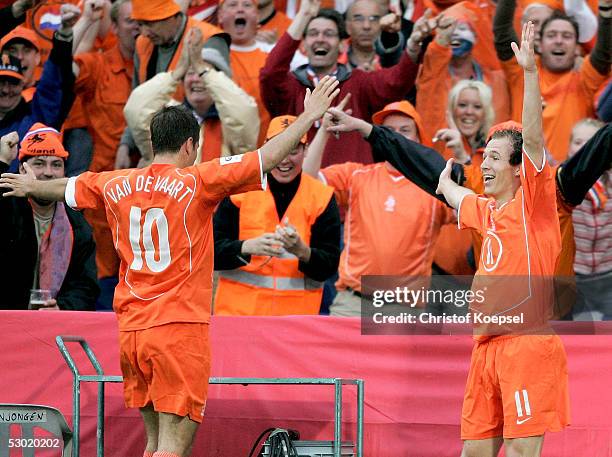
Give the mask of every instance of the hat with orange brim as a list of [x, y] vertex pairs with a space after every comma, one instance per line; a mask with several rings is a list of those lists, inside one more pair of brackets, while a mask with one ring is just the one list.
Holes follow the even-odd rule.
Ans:
[[[284, 115], [276, 117], [271, 120], [266, 134], [265, 141], [269, 141], [269, 140], [283, 132], [286, 128], [296, 120], [296, 116], [288, 115]], [[300, 140], [301, 143], [306, 144], [307, 142], [307, 135], [304, 135]]]
[[0, 50], [2, 50], [12, 41], [24, 41], [30, 43], [36, 50], [40, 51], [40, 43], [37, 34], [32, 30], [22, 26], [18, 26], [12, 30], [0, 40]]
[[431, 143], [423, 128], [422, 121], [420, 116], [413, 105], [406, 100], [402, 100], [387, 105], [380, 111], [379, 111], [372, 116], [372, 120], [374, 124], [381, 125], [383, 124], [386, 117], [392, 114], [402, 114], [414, 120], [420, 140], [420, 143], [431, 148]]

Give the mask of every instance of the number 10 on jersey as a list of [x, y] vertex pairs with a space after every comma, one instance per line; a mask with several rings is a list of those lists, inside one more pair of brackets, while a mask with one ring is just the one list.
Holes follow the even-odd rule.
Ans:
[[[130, 220], [129, 237], [133, 255], [133, 260], [130, 266], [131, 270], [140, 271], [143, 267], [143, 247], [144, 249], [144, 261], [147, 267], [151, 272], [156, 273], [162, 272], [170, 265], [171, 257], [168, 233], [168, 222], [166, 216], [162, 208], [151, 208], [145, 211], [144, 222], [141, 226], [142, 216], [142, 209], [132, 205], [130, 212]], [[158, 246], [155, 246], [152, 233], [154, 223], [157, 233]]]

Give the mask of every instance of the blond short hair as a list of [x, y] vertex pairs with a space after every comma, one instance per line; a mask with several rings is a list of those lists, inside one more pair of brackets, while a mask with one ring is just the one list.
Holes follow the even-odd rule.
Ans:
[[492, 103], [492, 97], [493, 97], [491, 88], [485, 82], [464, 79], [459, 81], [454, 85], [449, 93], [448, 102], [448, 109], [451, 114], [456, 107], [458, 98], [461, 92], [466, 89], [473, 89], [477, 91], [484, 109], [484, 118], [483, 123], [478, 132], [478, 138], [486, 139], [487, 133], [493, 124], [495, 115]]

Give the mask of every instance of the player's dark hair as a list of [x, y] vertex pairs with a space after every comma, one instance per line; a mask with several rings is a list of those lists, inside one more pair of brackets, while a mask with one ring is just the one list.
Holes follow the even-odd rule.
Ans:
[[494, 139], [507, 138], [510, 142], [512, 149], [509, 160], [510, 165], [514, 166], [518, 165], [522, 163], [522, 156], [523, 140], [521, 131], [513, 129], [504, 129], [494, 132], [490, 139]]
[[546, 29], [551, 22], [555, 20], [563, 20], [569, 22], [572, 26], [575, 32], [575, 38], [577, 43], [579, 35], [579, 26], [577, 22], [574, 18], [567, 15], [563, 12], [559, 10], [554, 9], [551, 15], [546, 19], [543, 22], [540, 29], [540, 37], [543, 37]]
[[200, 126], [191, 112], [185, 106], [172, 106], [163, 108], [153, 115], [150, 126], [152, 150], [154, 154], [163, 153], [177, 153], [185, 142], [191, 137], [196, 144], [199, 140]]
[[323, 8], [319, 10], [318, 14], [309, 21], [304, 31], [304, 38], [308, 30], [309, 25], [314, 19], [321, 18], [327, 19], [332, 21], [336, 24], [338, 32], [340, 39], [345, 39], [349, 37], [346, 31], [345, 22], [344, 18], [341, 13], [333, 9]]

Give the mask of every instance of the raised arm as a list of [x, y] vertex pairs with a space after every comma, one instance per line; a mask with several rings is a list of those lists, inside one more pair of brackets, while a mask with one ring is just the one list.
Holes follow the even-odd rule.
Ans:
[[493, 25], [494, 43], [497, 55], [500, 61], [506, 61], [512, 59], [512, 54], [510, 44], [519, 40], [513, 28], [513, 20], [516, 7], [516, 0], [498, 0], [496, 7]]
[[523, 130], [522, 134], [523, 138], [523, 146], [525, 151], [535, 165], [539, 169], [543, 163], [544, 157], [544, 144], [542, 122], [542, 107], [538, 73], [535, 58], [534, 50], [535, 28], [531, 21], [523, 26], [520, 50], [517, 44], [513, 42], [511, 45], [519, 65], [523, 68], [524, 78], [524, 90], [522, 120]]
[[292, 22], [287, 29], [287, 33], [295, 40], [302, 40], [303, 35], [310, 20], [316, 16], [320, 8], [320, 0], [301, 0], [299, 10]]
[[594, 136], [585, 143], [575, 154], [560, 165], [556, 177], [559, 190], [565, 201], [570, 204], [576, 206], [582, 202], [587, 193], [604, 172], [612, 167], [612, 124], [608, 124], [596, 132]]
[[[410, 140], [386, 127], [373, 125], [361, 119], [355, 118], [334, 108], [327, 111], [333, 115], [332, 126], [327, 129], [332, 132], [341, 132], [358, 131], [370, 144], [372, 148], [372, 153], [375, 161], [387, 161], [408, 179], [426, 192], [444, 202], [444, 196], [435, 194], [440, 174], [446, 165], [443, 158], [437, 151]], [[465, 182], [464, 166], [454, 163], [451, 176], [454, 182], [461, 183]]]
[[282, 133], [276, 136], [264, 144], [260, 149], [263, 171], [267, 172], [271, 170], [287, 156], [297, 145], [302, 137], [310, 128], [315, 121], [321, 118], [330, 106], [332, 101], [339, 94], [338, 81], [333, 77], [327, 76], [321, 79], [319, 83], [311, 93], [308, 88], [304, 102], [304, 112], [298, 116], [296, 120]]
[[[328, 130], [331, 126], [335, 116], [331, 112], [327, 112], [324, 116], [321, 128], [318, 129], [315, 136], [308, 146], [304, 159], [302, 168], [304, 172], [318, 179], [318, 174], [321, 166], [322, 158], [330, 133]], [[346, 106], [351, 97], [349, 92], [334, 110], [342, 112]], [[338, 135], [337, 131], [334, 135]]]
[[267, 56], [266, 61], [259, 74], [261, 98], [266, 108], [272, 116], [279, 116], [291, 112], [291, 106], [294, 101], [294, 89], [297, 85], [302, 86], [299, 82], [289, 74], [290, 70], [290, 64], [301, 41], [306, 27], [312, 17], [317, 16], [320, 0], [305, 0], [300, 4], [300, 9], [286, 33], [282, 35], [274, 47]]
[[33, 1], [31, 0], [18, 0], [0, 9], [0, 39], [16, 27], [23, 23], [26, 18], [26, 12], [32, 7]]
[[435, 192], [444, 196], [449, 205], [455, 209], [458, 209], [463, 198], [467, 195], [475, 194], [472, 190], [466, 188], [458, 185], [451, 178], [452, 168], [454, 160], [452, 158], [447, 161], [446, 166], [440, 175], [438, 187]]
[[49, 201], [64, 201], [64, 196], [68, 178], [55, 179], [43, 181], [37, 180], [34, 173], [27, 163], [23, 162], [23, 166], [26, 172], [25, 174], [19, 174], [5, 173], [0, 176], [0, 189], [10, 189], [1, 196], [5, 197], [34, 197]]
[[[73, 56], [82, 53], [92, 51], [96, 37], [98, 34], [103, 16], [109, 12], [105, 11], [104, 0], [87, 0], [83, 7], [83, 13], [77, 22], [74, 27], [73, 50]], [[78, 71], [74, 74], [78, 76]]]
[[612, 40], [612, 0], [599, 0], [599, 11], [598, 18], [597, 39], [594, 48], [590, 56], [591, 65], [602, 75], [608, 75], [610, 72], [610, 66], [612, 58], [611, 42]]

